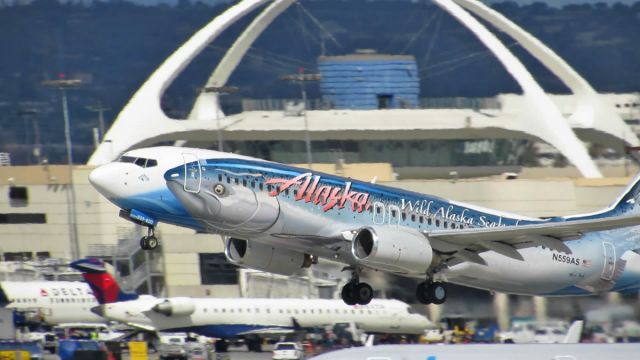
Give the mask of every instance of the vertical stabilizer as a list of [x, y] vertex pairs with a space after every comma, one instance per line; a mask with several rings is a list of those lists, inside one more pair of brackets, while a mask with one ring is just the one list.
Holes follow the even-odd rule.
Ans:
[[71, 267], [81, 272], [83, 277], [91, 288], [99, 304], [111, 303], [123, 301], [134, 300], [138, 298], [138, 295], [134, 293], [127, 293], [123, 292], [113, 275], [107, 269], [107, 264], [103, 260], [96, 258], [88, 258], [75, 261], [70, 264]]

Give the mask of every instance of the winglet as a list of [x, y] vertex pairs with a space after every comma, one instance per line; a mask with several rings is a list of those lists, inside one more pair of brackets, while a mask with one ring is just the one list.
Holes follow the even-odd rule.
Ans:
[[134, 300], [138, 298], [138, 295], [134, 293], [127, 293], [123, 292], [114, 277], [107, 270], [106, 265], [103, 260], [96, 258], [85, 258], [73, 262], [68, 266], [81, 272], [83, 277], [91, 288], [99, 304], [112, 303], [122, 301]]
[[584, 322], [583, 320], [575, 320], [571, 325], [567, 333], [567, 334], [563, 340], [562, 343], [569, 344], [575, 344], [580, 342], [583, 328]]

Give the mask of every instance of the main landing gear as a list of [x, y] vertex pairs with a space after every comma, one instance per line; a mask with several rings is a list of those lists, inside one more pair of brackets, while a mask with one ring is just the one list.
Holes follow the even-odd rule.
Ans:
[[159, 243], [158, 240], [155, 235], [154, 231], [154, 227], [148, 227], [148, 234], [140, 239], [140, 245], [141, 249], [146, 250], [151, 250], [156, 249]]
[[444, 303], [447, 297], [447, 290], [444, 283], [440, 282], [425, 281], [419, 284], [416, 289], [416, 295], [417, 299], [420, 303], [427, 304], [434, 304], [438, 305]]
[[357, 270], [354, 270], [353, 273], [352, 278], [343, 288], [341, 294], [343, 301], [348, 305], [354, 305], [358, 304], [363, 305], [369, 304], [373, 298], [373, 291], [372, 287], [368, 284], [364, 282], [359, 282], [359, 275]]

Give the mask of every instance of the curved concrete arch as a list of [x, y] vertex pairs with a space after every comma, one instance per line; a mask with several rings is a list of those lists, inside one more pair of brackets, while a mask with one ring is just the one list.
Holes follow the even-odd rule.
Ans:
[[458, 20], [478, 37], [481, 42], [495, 55], [505, 68], [514, 78], [522, 88], [529, 110], [520, 120], [520, 125], [524, 131], [529, 132], [556, 147], [568, 160], [572, 162], [585, 177], [594, 178], [603, 177], [593, 162], [583, 144], [569, 126], [566, 120], [555, 105], [544, 92], [524, 66], [506, 47], [502, 42], [476, 19], [452, 0], [434, 0], [434, 2]]
[[178, 120], [169, 118], [162, 110], [160, 106], [160, 98], [167, 88], [181, 71], [211, 42], [221, 34], [225, 29], [251, 11], [269, 1], [267, 0], [243, 0], [216, 17], [204, 27], [196, 33], [161, 64], [133, 96], [120, 113], [105, 136], [105, 140], [100, 144], [88, 161], [88, 165], [100, 165], [111, 161], [121, 153], [135, 146], [139, 146], [148, 143], [148, 139], [155, 138], [167, 133], [188, 131], [190, 129], [207, 129], [214, 128], [216, 124], [209, 121], [187, 120]]
[[[242, 59], [250, 47], [255, 41], [273, 21], [277, 17], [297, 0], [276, 0], [259, 14], [238, 38], [225, 54], [214, 71], [208, 79], [205, 87], [220, 87], [226, 85], [228, 79]], [[202, 120], [208, 120], [219, 115], [223, 115], [219, 107], [218, 94], [214, 92], [203, 92], [199, 94], [189, 115], [189, 119]]]
[[[583, 127], [588, 127], [622, 140], [628, 145], [635, 146], [640, 146], [640, 141], [634, 132], [622, 119], [617, 113], [612, 105], [603, 101], [587, 81], [581, 76], [567, 63], [551, 49], [535, 37], [501, 14], [488, 6], [476, 0], [453, 0], [459, 5], [488, 22], [514, 39], [533, 56], [562, 81], [576, 96], [575, 111], [569, 116], [569, 120]], [[619, 141], [608, 141], [602, 138], [601, 141], [613, 147], [621, 147]]]

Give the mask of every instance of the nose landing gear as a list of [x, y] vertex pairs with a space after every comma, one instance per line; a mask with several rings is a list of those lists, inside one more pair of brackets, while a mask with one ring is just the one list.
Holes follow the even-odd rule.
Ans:
[[353, 270], [352, 278], [342, 289], [341, 296], [344, 302], [348, 305], [354, 305], [358, 304], [363, 305], [369, 304], [373, 298], [373, 290], [371, 286], [367, 283], [363, 282], [359, 282], [359, 271]]
[[425, 281], [419, 284], [416, 289], [416, 296], [419, 302], [425, 304], [434, 304], [438, 305], [442, 304], [446, 301], [447, 295], [447, 290], [444, 283], [440, 282]]
[[152, 250], [156, 248], [159, 244], [158, 240], [155, 235], [154, 228], [155, 227], [148, 227], [148, 234], [140, 239], [140, 245], [141, 249], [146, 250]]

